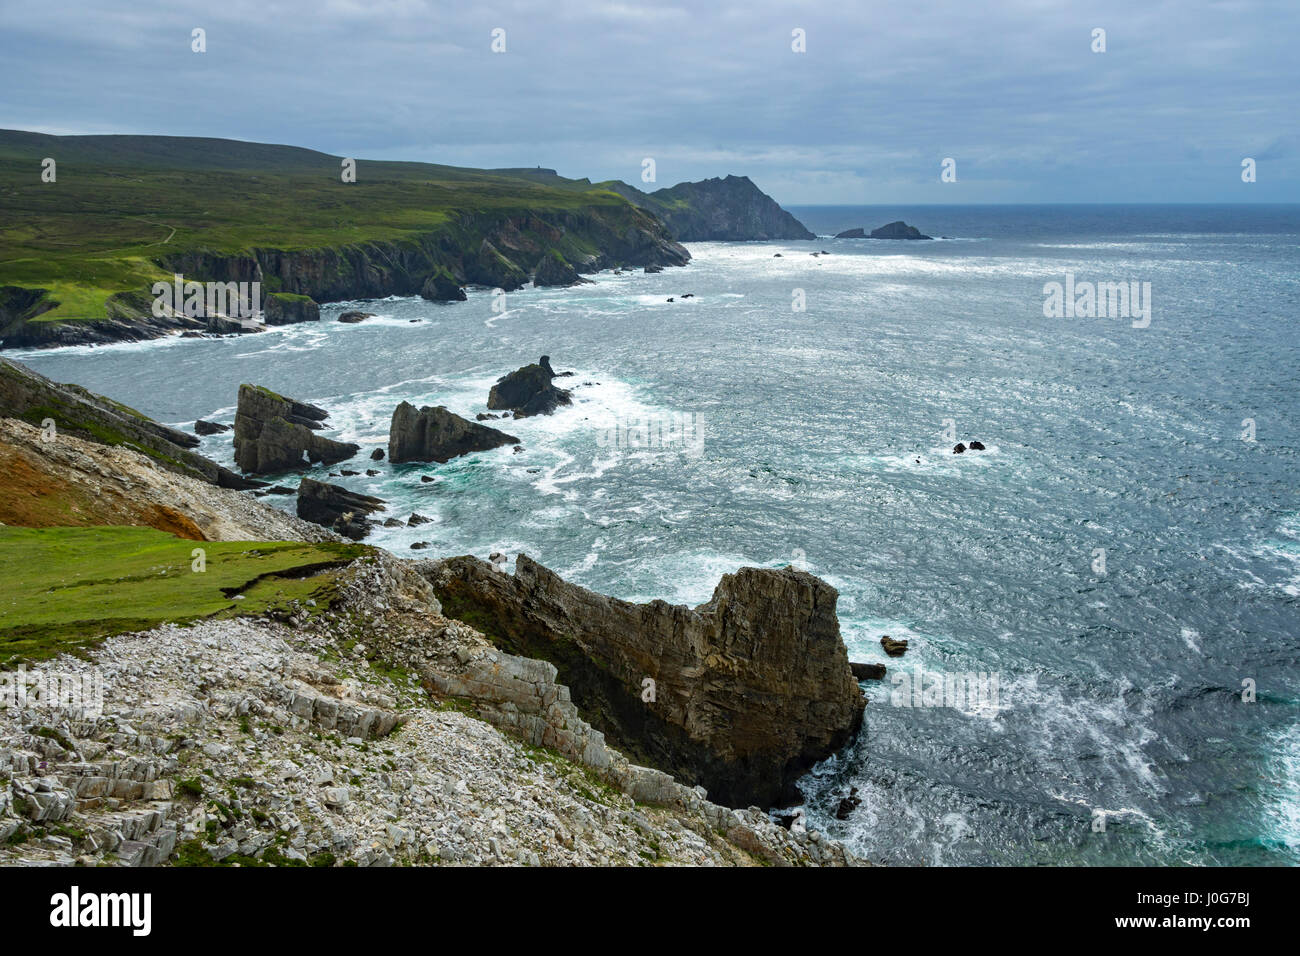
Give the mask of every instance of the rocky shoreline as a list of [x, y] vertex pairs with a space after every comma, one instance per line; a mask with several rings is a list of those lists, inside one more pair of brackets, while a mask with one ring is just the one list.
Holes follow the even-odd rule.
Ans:
[[[745, 569], [722, 580], [712, 602], [697, 608], [629, 604], [572, 586], [520, 554], [513, 575], [473, 558], [413, 561], [359, 545], [361, 555], [304, 565], [297, 575], [320, 576], [312, 600], [293, 598], [244, 615], [238, 603], [264, 576], [226, 590], [229, 611], [177, 627], [161, 608], [158, 625], [78, 645], [77, 655], [4, 664], [3, 678], [43, 684], [47, 675], [92, 674], [102, 681], [103, 712], [81, 712], [40, 698], [0, 705], [0, 864], [382, 865], [401, 864], [566, 865], [853, 865], [861, 862], [829, 839], [764, 809], [798, 798], [794, 783], [807, 768], [851, 742], [861, 723], [864, 703], [837, 628], [834, 588], [795, 570]], [[3, 527], [141, 525], [197, 541], [248, 541], [249, 554], [264, 553], [270, 541], [339, 541], [366, 508], [302, 488], [298, 505], [320, 501], [330, 514], [291, 517], [199, 470], [161, 461], [129, 443], [106, 442], [96, 423], [130, 412], [88, 392], [78, 409], [85, 436], [22, 422], [24, 392], [11, 390], [0, 412]], [[253, 389], [247, 400], [314, 438], [324, 410]], [[544, 392], [555, 373], [544, 360], [545, 375], [525, 377]], [[21, 601], [22, 574], [10, 583]]]

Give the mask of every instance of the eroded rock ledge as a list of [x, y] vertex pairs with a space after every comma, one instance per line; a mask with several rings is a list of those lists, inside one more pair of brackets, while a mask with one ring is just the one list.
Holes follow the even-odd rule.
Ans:
[[522, 554], [512, 577], [477, 559], [464, 556], [420, 565], [449, 614], [473, 625], [510, 653], [552, 661], [582, 715], [628, 755], [706, 789], [711, 800], [730, 806], [787, 804], [798, 800], [795, 780], [812, 765], [846, 745], [861, 725], [865, 700], [851, 671], [835, 613], [837, 591], [820, 579], [793, 569], [744, 568], [723, 578], [710, 602], [693, 609], [660, 601], [635, 605], [572, 585]]

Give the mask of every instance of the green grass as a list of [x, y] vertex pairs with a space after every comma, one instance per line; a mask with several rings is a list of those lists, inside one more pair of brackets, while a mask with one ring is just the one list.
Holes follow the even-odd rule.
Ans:
[[[105, 301], [114, 294], [147, 292], [153, 282], [171, 280], [163, 258], [195, 250], [222, 256], [247, 255], [252, 249], [330, 249], [375, 242], [404, 242], [442, 232], [455, 238], [464, 214], [511, 214], [601, 209], [626, 218], [633, 208], [621, 197], [585, 182], [523, 171], [485, 171], [430, 164], [358, 160], [357, 183], [341, 182], [341, 158], [293, 147], [174, 137], [62, 137], [0, 129], [0, 286], [47, 290], [36, 323], [105, 318]], [[57, 182], [41, 182], [41, 160], [47, 156], [57, 161]], [[5, 316], [5, 297], [0, 291], [0, 320]]]
[[[0, 667], [76, 651], [108, 635], [152, 627], [164, 622], [186, 623], [206, 618], [282, 612], [291, 601], [316, 600], [315, 614], [326, 609], [335, 595], [337, 569], [371, 550], [358, 544], [275, 542], [194, 542], [149, 528], [96, 526], [40, 528], [0, 527], [0, 579], [6, 583], [0, 598]], [[198, 546], [206, 551], [206, 571], [192, 571], [192, 550]]]

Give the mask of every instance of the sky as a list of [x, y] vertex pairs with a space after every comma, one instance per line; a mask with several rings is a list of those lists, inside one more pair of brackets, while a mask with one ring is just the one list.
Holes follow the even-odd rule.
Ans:
[[[558, 0], [450, 4], [408, 0], [0, 1], [0, 127], [55, 133], [133, 133], [207, 136], [298, 145], [356, 158], [417, 160], [478, 167], [545, 166], [567, 176], [625, 180], [648, 189], [730, 173], [747, 176], [785, 205], [1025, 202], [1300, 202], [1300, 0], [1127, 0], [1081, 3], [1040, 0], [907, 0], [903, 2], [657, 2]], [[1242, 182], [1242, 161], [1254, 159], [1256, 182]], [[192, 51], [194, 29], [205, 30], [206, 53]], [[943, 160], [954, 160], [955, 181], [942, 181]], [[646, 158], [654, 160], [655, 182], [641, 180]], [[1105, 52], [1094, 52], [1096, 29], [1105, 30]]]

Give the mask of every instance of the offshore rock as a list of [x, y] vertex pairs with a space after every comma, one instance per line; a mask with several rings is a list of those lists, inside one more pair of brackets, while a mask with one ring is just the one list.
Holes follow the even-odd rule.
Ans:
[[298, 489], [297, 517], [327, 527], [353, 540], [360, 540], [368, 534], [374, 524], [365, 516], [383, 509], [385, 504], [382, 499], [349, 491], [339, 486], [304, 477]]
[[512, 410], [516, 418], [540, 414], [552, 414], [559, 406], [571, 404], [571, 392], [553, 386], [552, 381], [556, 374], [551, 367], [548, 356], [542, 356], [538, 363], [525, 366], [503, 377], [491, 389], [488, 400], [488, 408], [496, 410]]
[[404, 400], [395, 410], [391, 421], [388, 451], [389, 461], [396, 463], [414, 461], [442, 463], [458, 456], [478, 451], [485, 451], [504, 445], [518, 443], [518, 438], [458, 416], [442, 406], [417, 408]]
[[321, 408], [284, 397], [259, 386], [244, 384], [240, 386], [233, 436], [236, 464], [246, 472], [256, 474], [276, 473], [321, 463], [331, 465], [354, 457], [360, 449], [358, 445], [331, 440], [314, 434], [328, 414]]

